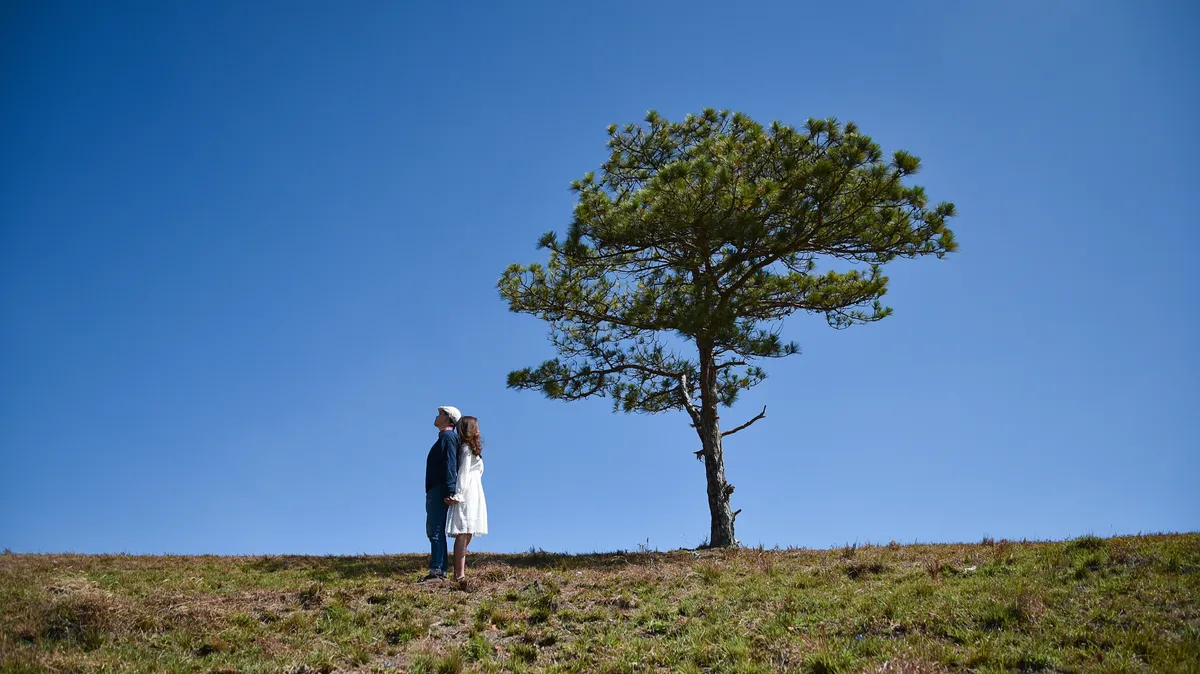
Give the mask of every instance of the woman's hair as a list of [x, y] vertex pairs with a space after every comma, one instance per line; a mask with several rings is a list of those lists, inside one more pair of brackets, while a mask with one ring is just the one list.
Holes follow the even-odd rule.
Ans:
[[475, 456], [480, 457], [484, 446], [484, 442], [479, 430], [479, 426], [477, 418], [470, 416], [463, 416], [456, 425], [456, 429], [461, 443], [468, 445]]

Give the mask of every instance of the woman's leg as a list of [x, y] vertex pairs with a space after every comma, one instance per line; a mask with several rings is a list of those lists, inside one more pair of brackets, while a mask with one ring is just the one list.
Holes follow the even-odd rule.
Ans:
[[466, 554], [468, 545], [474, 535], [471, 534], [460, 534], [455, 537], [454, 553], [455, 573], [456, 580], [465, 577]]

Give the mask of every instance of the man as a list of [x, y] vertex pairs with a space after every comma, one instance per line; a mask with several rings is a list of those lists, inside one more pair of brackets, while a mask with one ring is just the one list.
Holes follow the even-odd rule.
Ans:
[[448, 568], [448, 557], [446, 527], [447, 511], [456, 488], [459, 441], [455, 426], [462, 416], [457, 408], [450, 406], [438, 407], [438, 414], [434, 422], [439, 431], [438, 440], [434, 444], [427, 457], [425, 484], [426, 493], [427, 533], [431, 546], [429, 573], [422, 581], [444, 579]]

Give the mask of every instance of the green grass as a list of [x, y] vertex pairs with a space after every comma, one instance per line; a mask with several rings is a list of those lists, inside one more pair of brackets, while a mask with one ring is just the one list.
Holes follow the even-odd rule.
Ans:
[[1200, 672], [1200, 533], [1103, 539], [1091, 536], [1060, 543], [991, 541], [968, 545], [853, 546], [829, 551], [750, 549], [562, 555], [535, 550], [519, 555], [473, 555], [468, 586], [415, 583], [427, 560], [417, 555], [341, 557], [164, 557], [0, 554], [0, 672], [284, 672], [427, 672], [799, 672], [819, 674], [862, 672]]

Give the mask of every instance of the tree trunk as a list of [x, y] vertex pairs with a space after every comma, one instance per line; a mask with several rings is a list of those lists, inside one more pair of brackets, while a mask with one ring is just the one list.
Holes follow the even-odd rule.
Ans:
[[700, 385], [701, 399], [700, 424], [697, 430], [701, 440], [705, 467], [711, 523], [709, 543], [710, 547], [728, 547], [734, 545], [734, 517], [730, 504], [730, 496], [735, 488], [726, 481], [717, 406], [716, 370], [710, 350], [702, 350], [700, 369], [701, 380]]

